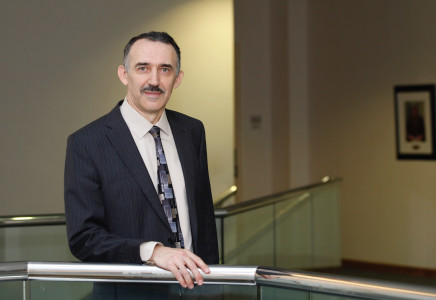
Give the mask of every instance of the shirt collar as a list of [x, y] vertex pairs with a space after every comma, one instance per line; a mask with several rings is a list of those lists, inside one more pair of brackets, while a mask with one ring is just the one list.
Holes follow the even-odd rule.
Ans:
[[[124, 100], [120, 108], [123, 117], [126, 122], [131, 129], [138, 138], [141, 138], [146, 135], [153, 126], [153, 124], [146, 119], [138, 112], [125, 100]], [[161, 129], [161, 133], [168, 135], [170, 135], [171, 129], [170, 131], [170, 126], [166, 114], [165, 109], [160, 119], [155, 125]]]

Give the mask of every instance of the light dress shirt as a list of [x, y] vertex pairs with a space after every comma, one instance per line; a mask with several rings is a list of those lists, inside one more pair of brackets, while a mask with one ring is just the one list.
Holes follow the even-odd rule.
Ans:
[[[192, 251], [192, 238], [187, 200], [185, 184], [183, 172], [172, 132], [165, 111], [164, 111], [159, 121], [155, 125], [160, 128], [160, 135], [171, 178], [176, 200], [179, 217], [179, 221], [184, 239], [185, 249]], [[157, 187], [158, 183], [157, 174], [157, 158], [154, 138], [148, 131], [154, 126], [138, 112], [125, 100], [124, 100], [120, 108], [123, 119], [125, 120], [152, 180], [157, 194]], [[147, 262], [152, 255], [155, 246], [160, 243], [153, 241], [150, 241], [140, 244], [140, 254], [142, 261]]]

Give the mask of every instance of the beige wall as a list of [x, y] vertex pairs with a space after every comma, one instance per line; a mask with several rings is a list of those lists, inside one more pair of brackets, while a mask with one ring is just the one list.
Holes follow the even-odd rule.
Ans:
[[236, 132], [238, 175], [237, 179], [238, 187], [238, 201], [247, 200], [273, 193], [272, 152], [271, 83], [269, 79], [272, 73], [271, 58], [271, 47], [269, 41], [271, 26], [270, 4], [266, 1], [260, 0], [240, 0], [234, 2], [235, 8], [235, 52], [236, 62], [235, 66], [236, 72], [236, 115], [235, 122]]
[[[271, 135], [279, 132], [289, 144], [288, 165], [281, 165], [289, 177], [288, 188], [318, 181], [325, 175], [344, 177], [342, 199], [342, 246], [343, 258], [378, 263], [436, 269], [436, 189], [433, 180], [436, 169], [436, 161], [400, 161], [396, 159], [393, 87], [400, 84], [436, 83], [436, 17], [436, 0], [278, 0], [273, 3], [261, 0], [249, 1], [235, 1], [235, 34], [237, 62], [237, 114], [239, 170], [242, 195], [248, 199], [276, 191], [273, 184], [277, 168], [272, 162], [283, 154]], [[288, 52], [281, 58], [289, 68], [281, 83], [289, 88], [287, 102], [283, 107], [289, 107], [289, 128], [285, 130], [275, 122], [273, 108], [281, 100], [272, 98], [274, 83], [270, 81], [274, 68], [275, 45], [268, 36], [272, 34], [282, 35], [287, 31]], [[287, 6], [287, 27], [283, 28], [277, 20], [272, 20], [276, 6]], [[262, 115], [262, 127], [254, 129], [249, 120], [252, 115]]]
[[288, 56], [287, 5], [286, 1], [240, 0], [234, 2], [235, 10], [236, 96], [236, 132], [238, 175], [238, 201], [248, 200], [289, 189], [289, 162], [290, 158], [289, 139], [290, 124], [289, 103], [289, 94], [290, 90], [287, 83], [289, 79]]
[[401, 161], [396, 159], [393, 87], [399, 84], [411, 84], [436, 83], [436, 19], [434, 15], [436, 2], [431, 0], [336, 0], [332, 1], [312, 0], [308, 3], [309, 51], [309, 82], [310, 104], [309, 117], [311, 181], [326, 174], [341, 175], [344, 179], [342, 208], [343, 258], [436, 269], [436, 190], [434, 182], [436, 161]]
[[182, 67], [185, 72], [184, 82], [174, 93], [169, 107], [181, 111], [205, 121], [213, 192], [216, 196], [233, 184], [233, 6], [231, 0], [142, 1], [138, 0], [58, 1], [53, 0], [27, 1], [4, 0], [0, 12], [0, 31], [2, 38], [0, 53], [2, 72], [1, 88], [2, 100], [0, 135], [2, 146], [0, 150], [0, 215], [63, 212], [63, 169], [66, 139], [69, 134], [113, 108], [118, 100], [124, 98], [125, 90], [116, 75], [117, 66], [121, 61], [122, 49], [130, 37], [144, 31], [155, 30], [167, 31], [174, 36], [182, 51]]

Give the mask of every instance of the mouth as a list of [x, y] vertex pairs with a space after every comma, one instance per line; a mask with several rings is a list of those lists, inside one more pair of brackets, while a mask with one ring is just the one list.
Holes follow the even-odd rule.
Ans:
[[165, 91], [157, 86], [154, 86], [148, 85], [144, 87], [139, 91], [142, 93], [149, 95], [157, 96], [162, 94], [166, 92]]

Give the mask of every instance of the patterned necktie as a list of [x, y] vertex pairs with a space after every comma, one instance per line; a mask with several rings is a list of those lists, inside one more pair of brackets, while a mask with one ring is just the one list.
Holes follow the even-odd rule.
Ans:
[[166, 215], [173, 234], [176, 248], [184, 248], [184, 241], [180, 225], [175, 196], [173, 189], [168, 167], [160, 136], [160, 128], [156, 126], [153, 126], [150, 132], [154, 139], [156, 148], [157, 162], [158, 168], [157, 172], [158, 178], [158, 195]]

